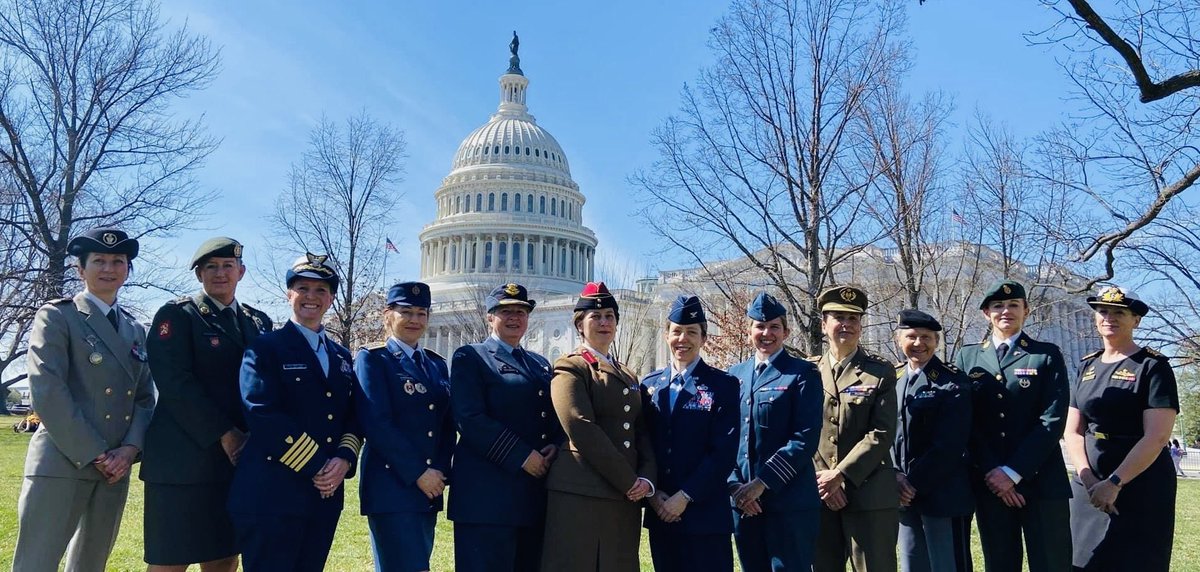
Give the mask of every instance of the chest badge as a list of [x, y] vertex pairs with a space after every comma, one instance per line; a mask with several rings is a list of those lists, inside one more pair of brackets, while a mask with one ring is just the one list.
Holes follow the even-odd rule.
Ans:
[[415, 387], [412, 381], [406, 381], [403, 387], [404, 391], [409, 395], [413, 395], [415, 392]]
[[421, 383], [419, 382], [414, 385], [416, 393], [424, 394], [427, 392], [427, 388]]
[[1081, 382], [1089, 382], [1094, 380], [1096, 376], [1095, 367], [1089, 367], [1084, 373], [1081, 379]]
[[1019, 386], [1023, 389], [1028, 389], [1031, 385], [1031, 380], [1028, 378], [1021, 378], [1019, 382]]
[[96, 351], [94, 351], [89, 354], [88, 359], [91, 364], [96, 365], [100, 365], [103, 361], [103, 355]]
[[1112, 374], [1111, 379], [1115, 381], [1128, 382], [1132, 382], [1136, 381], [1136, 374], [1128, 369], [1126, 368], [1122, 368]]

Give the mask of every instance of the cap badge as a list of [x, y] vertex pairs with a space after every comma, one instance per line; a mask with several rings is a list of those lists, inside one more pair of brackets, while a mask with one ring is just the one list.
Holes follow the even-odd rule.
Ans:
[[1116, 303], [1121, 303], [1125, 302], [1125, 295], [1119, 288], [1113, 287], [1108, 287], [1100, 293], [1100, 298], [1103, 302]]
[[235, 244], [233, 248], [233, 255], [237, 258], [241, 258], [242, 254], [243, 246], [239, 244]]
[[504, 292], [510, 296], [517, 296], [519, 293], [519, 287], [514, 283], [510, 283], [505, 286]]
[[411, 293], [414, 295], [419, 295], [420, 293], [420, 287], [415, 285], [411, 287]]
[[116, 234], [111, 232], [106, 232], [102, 234], [101, 239], [104, 244], [108, 246], [113, 246], [118, 241]]
[[306, 253], [306, 257], [309, 264], [313, 266], [323, 266], [329, 255], [318, 255], [310, 253]]
[[849, 288], [845, 288], [841, 290], [840, 295], [841, 299], [847, 302], [853, 302], [857, 298], [857, 294], [853, 290]]
[[1002, 290], [1004, 294], [1011, 294], [1012, 290], [1010, 286], [1006, 284], [1002, 286]]
[[697, 317], [698, 313], [697, 311], [694, 311], [689, 313], [689, 317], [692, 318], [693, 318]]

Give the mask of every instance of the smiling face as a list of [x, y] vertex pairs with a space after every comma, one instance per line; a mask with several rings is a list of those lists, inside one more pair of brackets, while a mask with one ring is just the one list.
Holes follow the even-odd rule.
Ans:
[[610, 308], [590, 310], [584, 311], [577, 324], [580, 334], [589, 345], [602, 353], [607, 353], [615, 337], [618, 323], [616, 312]]
[[1101, 338], [1109, 345], [1115, 345], [1132, 340], [1134, 331], [1140, 323], [1141, 317], [1136, 315], [1127, 308], [1123, 308], [1103, 306], [1096, 306], [1094, 310], [1094, 320], [1097, 331]]
[[923, 367], [934, 355], [939, 343], [939, 333], [925, 328], [904, 328], [896, 331], [896, 343], [911, 365], [915, 368]]
[[702, 324], [694, 324], [682, 325], [668, 322], [665, 338], [673, 363], [681, 368], [697, 359], [706, 340], [706, 336]]
[[528, 327], [529, 310], [521, 305], [510, 305], [499, 307], [487, 315], [486, 319], [493, 333], [507, 344], [513, 347], [518, 346]]
[[756, 351], [757, 356], [764, 360], [781, 349], [789, 333], [784, 317], [782, 316], [765, 322], [752, 319], [750, 323], [749, 341]]
[[982, 311], [983, 315], [990, 323], [994, 331], [1001, 337], [1008, 338], [1020, 332], [1029, 313], [1027, 302], [1023, 299], [1011, 299], [1007, 300], [992, 300]]
[[383, 319], [385, 326], [390, 334], [411, 347], [416, 347], [428, 326], [429, 312], [427, 308], [412, 306], [396, 306], [385, 309]]
[[127, 254], [88, 253], [80, 262], [79, 273], [88, 291], [107, 303], [112, 304], [116, 299], [117, 293], [127, 280], [130, 269]]
[[237, 285], [244, 276], [246, 269], [239, 258], [232, 257], [209, 257], [195, 269], [195, 273], [205, 293], [210, 297], [223, 305], [229, 305], [234, 299]]
[[298, 278], [293, 281], [287, 292], [289, 304], [293, 313], [293, 320], [309, 329], [316, 331], [320, 330], [323, 317], [332, 304], [333, 296], [329, 284], [324, 281], [305, 278]]
[[861, 335], [862, 322], [861, 321], [862, 315], [858, 313], [838, 311], [822, 312], [822, 330], [830, 343], [844, 349], [852, 349], [858, 346]]

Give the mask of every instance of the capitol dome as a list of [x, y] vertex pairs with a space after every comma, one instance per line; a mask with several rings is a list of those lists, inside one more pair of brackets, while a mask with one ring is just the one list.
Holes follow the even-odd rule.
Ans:
[[451, 170], [434, 194], [438, 207], [435, 221], [425, 226], [420, 235], [422, 254], [421, 277], [439, 297], [454, 298], [456, 292], [473, 298], [478, 290], [509, 282], [520, 282], [532, 290], [552, 294], [577, 293], [585, 282], [592, 280], [596, 243], [595, 233], [583, 225], [582, 208], [586, 200], [570, 173], [569, 164], [559, 142], [528, 113], [526, 98], [529, 81], [522, 72], [514, 49], [509, 69], [500, 79], [500, 102], [496, 112], [463, 140], [453, 158]]

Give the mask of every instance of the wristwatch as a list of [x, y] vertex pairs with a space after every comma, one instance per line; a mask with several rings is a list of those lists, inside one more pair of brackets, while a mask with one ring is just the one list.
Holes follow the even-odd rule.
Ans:
[[1122, 479], [1116, 474], [1114, 473], [1106, 480], [1119, 488], [1122, 486]]

